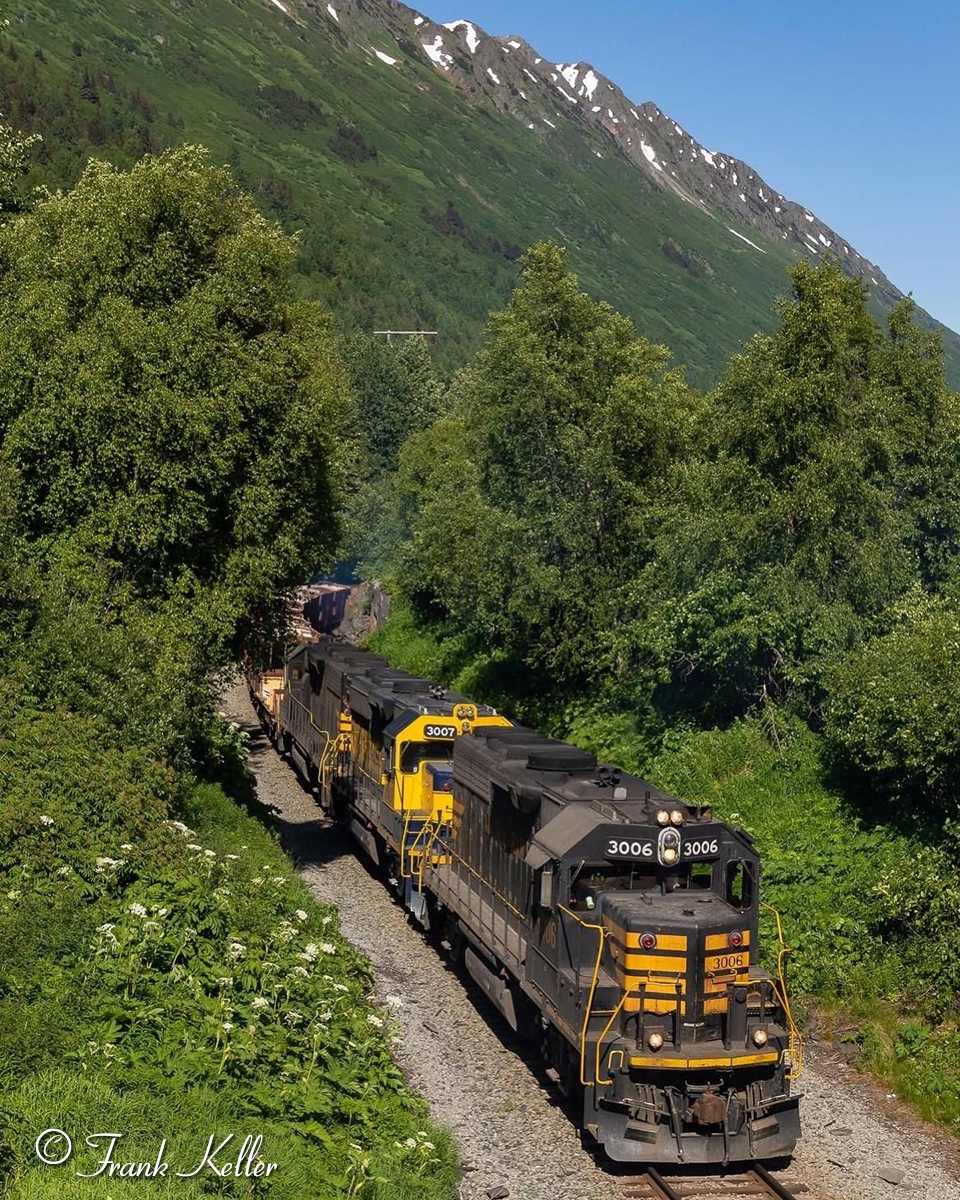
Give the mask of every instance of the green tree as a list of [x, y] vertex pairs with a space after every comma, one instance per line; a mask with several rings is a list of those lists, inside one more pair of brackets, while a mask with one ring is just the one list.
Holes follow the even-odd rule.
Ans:
[[901, 811], [913, 820], [936, 822], [957, 814], [957, 794], [960, 783], [960, 622], [955, 605], [917, 590], [903, 599], [888, 616], [888, 630], [841, 659], [831, 676], [831, 695], [826, 711], [826, 734], [839, 762], [860, 772], [875, 796], [894, 800]]
[[22, 193], [21, 181], [29, 170], [32, 147], [41, 141], [39, 135], [25, 136], [19, 134], [10, 127], [0, 123], [0, 220], [23, 210], [26, 205], [26, 201]]
[[340, 349], [357, 402], [359, 421], [366, 453], [366, 472], [371, 477], [394, 471], [397, 466], [400, 448], [409, 435], [428, 426], [439, 414], [443, 386], [434, 366], [426, 339], [422, 337], [407, 338], [394, 342], [370, 334], [354, 334], [342, 340]]
[[600, 676], [610, 664], [609, 633], [622, 619], [622, 586], [644, 559], [660, 479], [684, 442], [694, 402], [679, 371], [668, 369], [669, 352], [638, 337], [630, 321], [580, 291], [558, 247], [540, 243], [521, 259], [522, 280], [505, 309], [491, 318], [485, 342], [473, 363], [459, 375], [448, 398], [448, 413], [429, 430], [412, 437], [402, 451], [398, 484], [400, 510], [408, 512], [412, 534], [397, 568], [401, 584], [425, 612], [444, 613], [467, 632], [477, 646], [549, 675], [554, 684], [566, 689]]
[[771, 336], [758, 336], [733, 360], [708, 402], [700, 456], [678, 467], [674, 500], [658, 533], [658, 554], [636, 588], [648, 601], [634, 627], [636, 658], [659, 661], [676, 693], [673, 703], [711, 719], [726, 718], [765, 698], [797, 697], [815, 710], [823, 698], [822, 672], [826, 661], [860, 643], [875, 618], [914, 584], [943, 571], [942, 547], [954, 545], [959, 526], [950, 478], [957, 464], [954, 406], [945, 388], [937, 340], [914, 327], [909, 302], [895, 312], [886, 332], [868, 315], [864, 287], [843, 275], [836, 263], [800, 264], [792, 271], [793, 296], [779, 305], [781, 325]]
[[130, 600], [176, 600], [206, 642], [211, 663], [236, 654], [251, 612], [282, 609], [282, 592], [329, 561], [339, 545], [338, 508], [347, 468], [345, 420], [350, 411], [346, 378], [335, 356], [329, 318], [315, 305], [290, 299], [296, 243], [258, 215], [224, 169], [213, 167], [202, 149], [188, 148], [144, 160], [128, 173], [94, 161], [71, 192], [48, 197], [0, 229], [0, 467], [13, 478], [13, 528], [39, 570], [80, 555], [100, 563]]

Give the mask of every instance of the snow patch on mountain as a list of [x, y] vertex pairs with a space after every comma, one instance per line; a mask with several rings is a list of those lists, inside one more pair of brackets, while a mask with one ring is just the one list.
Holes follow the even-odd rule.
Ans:
[[474, 25], [465, 19], [459, 19], [452, 22], [444, 23], [443, 27], [455, 33], [460, 27], [464, 27], [466, 31], [465, 38], [468, 47], [471, 53], [475, 53], [480, 43], [480, 37]]
[[443, 50], [443, 42], [442, 35], [437, 34], [433, 43], [422, 43], [423, 49], [435, 64], [441, 67], [443, 70], [448, 71], [453, 64], [453, 57], [448, 53]]
[[730, 227], [727, 227], [729, 232], [755, 249], [756, 249], [761, 253], [766, 253], [766, 251], [753, 242], [748, 238]]
[[371, 47], [371, 48], [378, 59], [389, 65], [396, 65], [398, 60], [375, 48]]

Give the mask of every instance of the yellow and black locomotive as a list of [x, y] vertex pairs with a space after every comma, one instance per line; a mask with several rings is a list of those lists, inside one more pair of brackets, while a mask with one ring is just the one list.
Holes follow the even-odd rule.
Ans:
[[423, 925], [440, 933], [514, 1030], [540, 1040], [551, 1076], [567, 1096], [583, 1096], [583, 1126], [613, 1160], [640, 1164], [741, 1162], [787, 1156], [799, 1135], [798, 1098], [790, 1086], [800, 1067], [801, 1048], [782, 981], [757, 966], [759, 859], [747, 834], [661, 792], [641, 779], [598, 764], [592, 755], [511, 723], [491, 709], [399, 671], [368, 652], [327, 641], [298, 647], [286, 659], [282, 678], [259, 678], [253, 692], [263, 715], [287, 750], [303, 757], [324, 807], [347, 825], [370, 856], [387, 870], [404, 902]]

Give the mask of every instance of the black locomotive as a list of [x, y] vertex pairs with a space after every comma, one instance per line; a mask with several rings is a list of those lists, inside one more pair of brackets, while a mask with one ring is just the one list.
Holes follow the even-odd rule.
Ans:
[[790, 1091], [802, 1054], [782, 980], [757, 967], [759, 861], [749, 835], [663, 793], [641, 779], [598, 764], [592, 755], [509, 722], [493, 710], [389, 667], [384, 660], [355, 648], [327, 641], [299, 646], [288, 656], [281, 678], [258, 677], [252, 692], [263, 716], [286, 749], [301, 756], [318, 788], [321, 805], [349, 826], [370, 857], [385, 868], [404, 902], [425, 927], [440, 932], [512, 1028], [541, 1042], [549, 1073], [567, 1096], [583, 1098], [583, 1127], [613, 1160], [640, 1164], [736, 1162], [786, 1157], [799, 1136], [798, 1097]]

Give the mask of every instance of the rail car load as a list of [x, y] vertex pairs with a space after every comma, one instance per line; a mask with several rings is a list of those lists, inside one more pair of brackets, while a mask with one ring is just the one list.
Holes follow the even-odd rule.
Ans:
[[746, 832], [714, 820], [709, 810], [682, 803], [635, 776], [598, 764], [592, 755], [511, 723], [493, 710], [389, 667], [383, 659], [352, 647], [325, 642], [294, 648], [280, 678], [255, 680], [253, 696], [276, 740], [305, 763], [325, 809], [349, 827], [369, 856], [383, 867], [420, 924], [441, 935], [513, 1029], [540, 1042], [550, 1075], [567, 1096], [582, 1097], [584, 1128], [613, 1160], [642, 1164], [716, 1164], [778, 1158], [791, 1154], [799, 1134], [799, 1099], [790, 1087], [800, 1068], [801, 1044], [790, 1014], [782, 973], [775, 977], [757, 966], [759, 859]]

